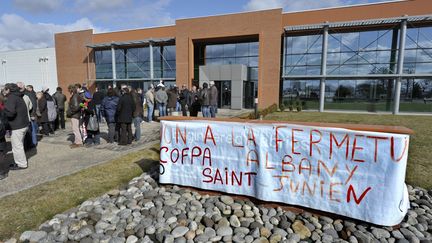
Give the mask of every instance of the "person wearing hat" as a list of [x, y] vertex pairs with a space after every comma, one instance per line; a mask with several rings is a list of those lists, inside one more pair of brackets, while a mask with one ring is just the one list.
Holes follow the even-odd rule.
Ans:
[[82, 146], [83, 145], [82, 136], [80, 132], [79, 125], [80, 124], [81, 110], [80, 104], [82, 101], [82, 99], [79, 93], [81, 90], [81, 86], [80, 84], [70, 85], [69, 90], [71, 97], [69, 103], [69, 107], [67, 112], [67, 116], [72, 119], [71, 120], [72, 130], [74, 134], [74, 143], [69, 146], [72, 148], [77, 148]]
[[28, 113], [27, 107], [23, 99], [23, 93], [19, 89], [17, 85], [13, 83], [7, 83], [4, 89], [4, 93], [7, 98], [5, 103], [5, 107], [4, 111], [6, 116], [8, 120], [9, 125], [12, 131], [11, 138], [12, 150], [15, 164], [10, 168], [11, 170], [26, 169], [28, 166], [26, 155], [24, 149], [24, 137], [28, 129], [30, 121]]

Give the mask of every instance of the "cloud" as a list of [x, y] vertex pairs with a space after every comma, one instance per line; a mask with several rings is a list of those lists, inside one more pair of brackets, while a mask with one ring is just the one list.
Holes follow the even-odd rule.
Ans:
[[172, 0], [113, 0], [109, 1], [101, 0], [93, 0], [89, 1], [85, 0], [77, 0], [75, 6], [76, 11], [84, 15], [91, 14], [90, 18], [96, 23], [110, 26], [110, 29], [122, 29], [139, 28], [151, 26], [156, 26], [172, 24], [176, 21], [167, 10]]
[[[101, 11], [110, 10], [127, 7], [128, 6], [132, 6], [133, 1], [131, 0], [108, 0], [110, 1], [104, 0], [76, 0], [75, 6], [76, 6], [78, 11], [84, 13], [92, 12], [97, 11]], [[97, 14], [97, 12], [94, 13]]]
[[17, 8], [28, 12], [37, 14], [42, 13], [47, 13], [52, 12], [57, 9], [62, 5], [63, 1], [64, 0], [13, 0], [13, 3]]
[[88, 29], [94, 29], [100, 32], [104, 30], [94, 26], [90, 20], [86, 18], [82, 18], [72, 23], [63, 25], [48, 23], [32, 23], [20, 16], [15, 14], [5, 14], [0, 17], [0, 51], [15, 50], [23, 49], [40, 48], [52, 47], [54, 44], [54, 34], [60, 32], [64, 32]]
[[[331, 7], [342, 6], [347, 5], [365, 3], [369, 0], [329, 0], [324, 1], [310, 0], [269, 0], [265, 1], [259, 0], [250, 0], [244, 7], [245, 10], [250, 11], [267, 9], [276, 8], [282, 8], [286, 11], [296, 11], [301, 10], [322, 8]], [[375, 1], [377, 0], [370, 0], [368, 2]]]

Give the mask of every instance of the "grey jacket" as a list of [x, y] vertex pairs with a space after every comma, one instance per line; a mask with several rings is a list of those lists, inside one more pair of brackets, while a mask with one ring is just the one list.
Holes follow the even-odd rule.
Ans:
[[218, 104], [218, 91], [215, 85], [211, 86], [211, 87], [209, 91], [209, 105], [213, 106], [217, 106]]
[[57, 107], [57, 109], [62, 110], [66, 109], [65, 108], [66, 97], [63, 93], [57, 92], [55, 92], [52, 96], [56, 103]]
[[167, 104], [168, 99], [168, 95], [167, 95], [166, 91], [165, 91], [161, 89], [159, 89], [155, 94], [155, 99], [157, 103], [162, 104]]
[[200, 96], [201, 104], [202, 106], [206, 106], [210, 105], [210, 90], [207, 88], [203, 88], [200, 92]]
[[149, 90], [145, 93], [145, 97], [147, 104], [154, 105], [154, 94], [153, 90]]

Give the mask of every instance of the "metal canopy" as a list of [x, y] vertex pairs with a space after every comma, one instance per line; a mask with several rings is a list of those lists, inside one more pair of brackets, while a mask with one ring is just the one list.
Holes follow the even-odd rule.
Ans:
[[328, 26], [330, 28], [335, 28], [356, 27], [376, 25], [390, 24], [399, 23], [403, 20], [408, 20], [406, 21], [411, 22], [432, 21], [432, 15], [424, 15], [422, 16], [408, 16], [404, 17], [392, 18], [374, 19], [357, 21], [337, 22], [305, 25], [289, 26], [284, 27], [285, 31], [297, 31], [312, 30], [321, 29], [325, 26]]
[[149, 44], [152, 43], [164, 43], [171, 42], [175, 41], [175, 38], [173, 37], [169, 38], [151, 38], [140, 40], [129, 41], [121, 42], [111, 42], [107, 43], [91, 44], [87, 45], [87, 47], [94, 48], [105, 48], [114, 46], [115, 47], [143, 45]]

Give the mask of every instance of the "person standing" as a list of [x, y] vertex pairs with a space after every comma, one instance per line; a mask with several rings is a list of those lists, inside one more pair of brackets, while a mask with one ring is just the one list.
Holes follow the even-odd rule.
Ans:
[[100, 112], [102, 101], [104, 97], [105, 96], [103, 92], [101, 92], [97, 86], [96, 86], [92, 101], [94, 102], [96, 111], [96, 115], [98, 122], [101, 122], [101, 112]]
[[45, 97], [43, 93], [38, 91], [37, 96], [38, 103], [37, 107], [38, 111], [37, 110], [38, 122], [40, 125], [41, 123], [42, 129], [41, 133], [46, 136], [49, 136], [50, 129], [48, 115], [47, 102]]
[[210, 101], [208, 85], [207, 83], [203, 83], [203, 88], [200, 92], [201, 108], [202, 113], [203, 117], [210, 117], [210, 110], [209, 112]]
[[173, 88], [172, 86], [168, 92], [167, 91], [168, 99], [167, 103], [168, 113], [170, 115], [172, 115], [172, 112], [176, 110], [178, 98], [178, 92], [177, 87], [173, 86]]
[[54, 134], [55, 130], [55, 121], [57, 117], [57, 113], [56, 104], [54, 100], [50, 94], [49, 93], [49, 88], [45, 86], [46, 87], [43, 87], [42, 91], [46, 101], [48, 114], [48, 118], [49, 132], [50, 134]]
[[190, 107], [190, 104], [188, 103], [189, 99], [189, 91], [186, 87], [186, 85], [182, 85], [182, 86], [179, 97], [179, 101], [181, 106], [182, 116], [187, 116], [187, 106]]
[[108, 127], [108, 143], [113, 143], [114, 141], [116, 130], [116, 112], [119, 99], [120, 98], [116, 96], [115, 91], [111, 88], [109, 88], [107, 92], [107, 96], [103, 99], [101, 107], [101, 115], [104, 117]]
[[61, 127], [62, 130], [66, 129], [65, 128], [65, 116], [64, 116], [66, 97], [62, 92], [62, 88], [61, 87], [57, 87], [56, 91], [52, 96], [56, 104], [57, 112], [57, 117], [55, 123], [55, 130], [56, 130]]
[[145, 93], [145, 97], [147, 108], [147, 122], [153, 122], [153, 118], [154, 104], [155, 101], [154, 96], [154, 88], [153, 84], [151, 84], [149, 90]]
[[3, 103], [4, 98], [1, 94], [0, 96], [0, 180], [4, 179], [8, 177], [8, 171], [9, 167], [6, 159], [7, 149], [7, 145], [5, 137], [6, 134], [7, 120], [6, 116], [4, 112], [4, 101]]
[[143, 114], [143, 103], [141, 98], [141, 94], [134, 90], [132, 90], [131, 95], [132, 95], [135, 106], [135, 109], [133, 113], [133, 120], [135, 131], [134, 135], [135, 141], [139, 141], [141, 137], [141, 125]]
[[118, 119], [117, 121], [120, 125], [119, 141], [118, 145], [124, 145], [131, 144], [133, 139], [132, 128], [131, 130], [131, 125], [133, 118], [133, 113], [135, 110], [135, 106], [132, 95], [130, 94], [129, 90], [126, 86], [122, 86], [122, 95], [119, 100], [117, 108], [117, 113]]
[[200, 104], [199, 93], [197, 90], [196, 86], [192, 86], [192, 89], [189, 94], [188, 104], [191, 118], [192, 117], [197, 117], [199, 110], [201, 106]]
[[162, 117], [167, 115], [166, 112], [166, 107], [168, 100], [168, 96], [166, 90], [165, 92], [165, 87], [163, 84], [159, 84], [158, 87], [159, 87], [155, 95], [155, 99], [158, 105], [159, 115], [159, 117]]
[[[27, 108], [29, 121], [30, 121], [30, 114], [33, 109], [33, 104], [30, 98], [26, 93], [25, 91], [26, 91], [24, 83], [20, 82], [17, 82], [17, 85], [20, 91], [23, 95], [23, 99], [25, 103]], [[35, 147], [32, 140], [31, 123], [29, 123], [29, 128], [26, 133], [24, 140], [24, 150], [27, 151]]]
[[11, 83], [7, 83], [5, 86], [4, 92], [7, 98], [5, 103], [5, 107], [4, 111], [11, 129], [12, 131], [11, 138], [12, 150], [15, 163], [10, 169], [12, 170], [25, 169], [28, 167], [28, 164], [23, 144], [25, 135], [28, 129], [30, 120], [29, 121], [28, 111], [25, 103], [22, 97], [24, 95], [19, 90], [18, 85]]
[[218, 91], [216, 86], [215, 85], [214, 81], [210, 81], [209, 99], [209, 108], [210, 116], [213, 118], [217, 117], [216, 116], [218, 104]]
[[33, 89], [33, 87], [32, 85], [28, 85], [27, 84], [26, 89], [24, 92], [30, 99], [31, 100], [33, 109], [31, 110], [30, 115], [30, 119], [31, 119], [30, 123], [30, 127], [32, 139], [33, 146], [36, 147], [38, 143], [37, 137], [39, 126], [37, 122], [37, 113], [36, 115], [37, 107], [37, 100], [36, 93]]
[[74, 143], [70, 145], [71, 148], [75, 148], [80, 147], [83, 145], [82, 137], [80, 131], [80, 127], [79, 129], [80, 124], [81, 110], [80, 104], [82, 101], [82, 99], [79, 94], [81, 88], [81, 84], [77, 84], [69, 86], [69, 91], [71, 95], [71, 99], [70, 97], [68, 112], [67, 110], [68, 115], [71, 119], [72, 130], [74, 134]]

